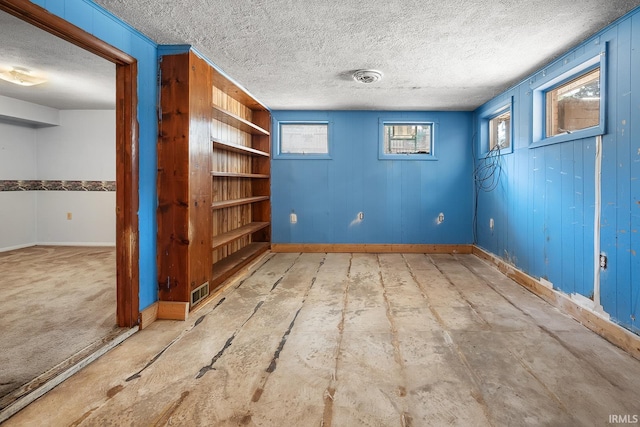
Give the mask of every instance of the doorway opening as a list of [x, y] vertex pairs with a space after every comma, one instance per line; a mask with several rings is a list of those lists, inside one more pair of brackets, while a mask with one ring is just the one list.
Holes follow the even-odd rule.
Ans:
[[[30, 24], [115, 64], [115, 241], [115, 250], [111, 254], [101, 253], [95, 248], [88, 248], [87, 257], [112, 257], [106, 262], [114, 265], [113, 274], [115, 282], [115, 309], [114, 324], [122, 328], [132, 328], [139, 322], [138, 244], [138, 134], [136, 113], [137, 109], [137, 64], [136, 59], [111, 46], [27, 0], [0, 0], [0, 10], [16, 17]], [[28, 323], [28, 313], [25, 313], [25, 323]], [[19, 298], [14, 304], [20, 305]], [[11, 405], [11, 401], [3, 407]], [[24, 329], [30, 326], [22, 325]]]

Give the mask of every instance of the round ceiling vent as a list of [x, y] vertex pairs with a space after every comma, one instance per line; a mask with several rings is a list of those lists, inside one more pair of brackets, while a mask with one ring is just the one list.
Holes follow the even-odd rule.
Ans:
[[382, 72], [375, 70], [358, 70], [353, 73], [353, 78], [354, 80], [364, 84], [369, 84], [374, 83], [382, 79]]

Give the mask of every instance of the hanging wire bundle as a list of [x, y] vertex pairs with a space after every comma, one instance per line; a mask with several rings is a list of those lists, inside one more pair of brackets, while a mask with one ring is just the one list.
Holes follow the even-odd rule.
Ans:
[[[500, 182], [502, 172], [502, 168], [500, 164], [500, 147], [497, 143], [493, 148], [488, 151], [483, 157], [478, 160], [474, 169], [475, 197], [474, 204], [473, 229], [473, 237], [474, 243], [477, 243], [477, 226], [478, 204], [479, 195], [480, 191], [490, 192], [496, 189]], [[475, 149], [475, 142], [471, 144]]]
[[498, 185], [502, 171], [500, 164], [500, 146], [496, 145], [482, 158], [480, 158], [474, 171], [474, 180], [476, 185], [476, 189], [491, 193]]

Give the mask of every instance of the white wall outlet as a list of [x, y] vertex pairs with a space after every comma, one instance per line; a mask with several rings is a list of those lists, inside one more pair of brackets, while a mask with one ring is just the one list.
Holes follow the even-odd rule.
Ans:
[[608, 260], [607, 256], [604, 252], [600, 254], [599, 259], [599, 264], [601, 269], [606, 270], [608, 266]]
[[290, 215], [290, 223], [292, 224], [296, 224], [297, 222], [297, 216], [293, 211]]
[[489, 222], [489, 226], [492, 231], [494, 228], [494, 219], [492, 218], [490, 218]]
[[444, 213], [440, 213], [438, 216], [437, 221], [438, 224], [442, 224], [440, 223], [444, 222], [445, 216], [444, 218]]
[[357, 216], [358, 220], [362, 221], [364, 218], [364, 214], [363, 212], [359, 212]]

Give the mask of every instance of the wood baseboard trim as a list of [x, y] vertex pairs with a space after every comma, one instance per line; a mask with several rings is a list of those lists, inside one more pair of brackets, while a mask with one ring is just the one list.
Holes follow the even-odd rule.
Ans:
[[158, 302], [154, 302], [154, 303], [140, 312], [140, 323], [139, 325], [141, 331], [146, 328], [158, 319]]
[[591, 310], [578, 304], [568, 295], [551, 288], [492, 254], [474, 245], [472, 253], [482, 259], [489, 261], [499, 269], [502, 273], [555, 307], [572, 317], [580, 323], [613, 344], [627, 352], [633, 357], [640, 360], [640, 336], [605, 318]]
[[422, 244], [282, 244], [272, 243], [271, 248], [271, 252], [290, 253], [295, 253], [299, 252], [304, 253], [418, 253], [441, 254], [471, 254], [473, 246], [464, 244], [456, 245]]
[[157, 319], [166, 320], [178, 320], [183, 321], [187, 320], [189, 311], [189, 302], [162, 301], [157, 301]]

